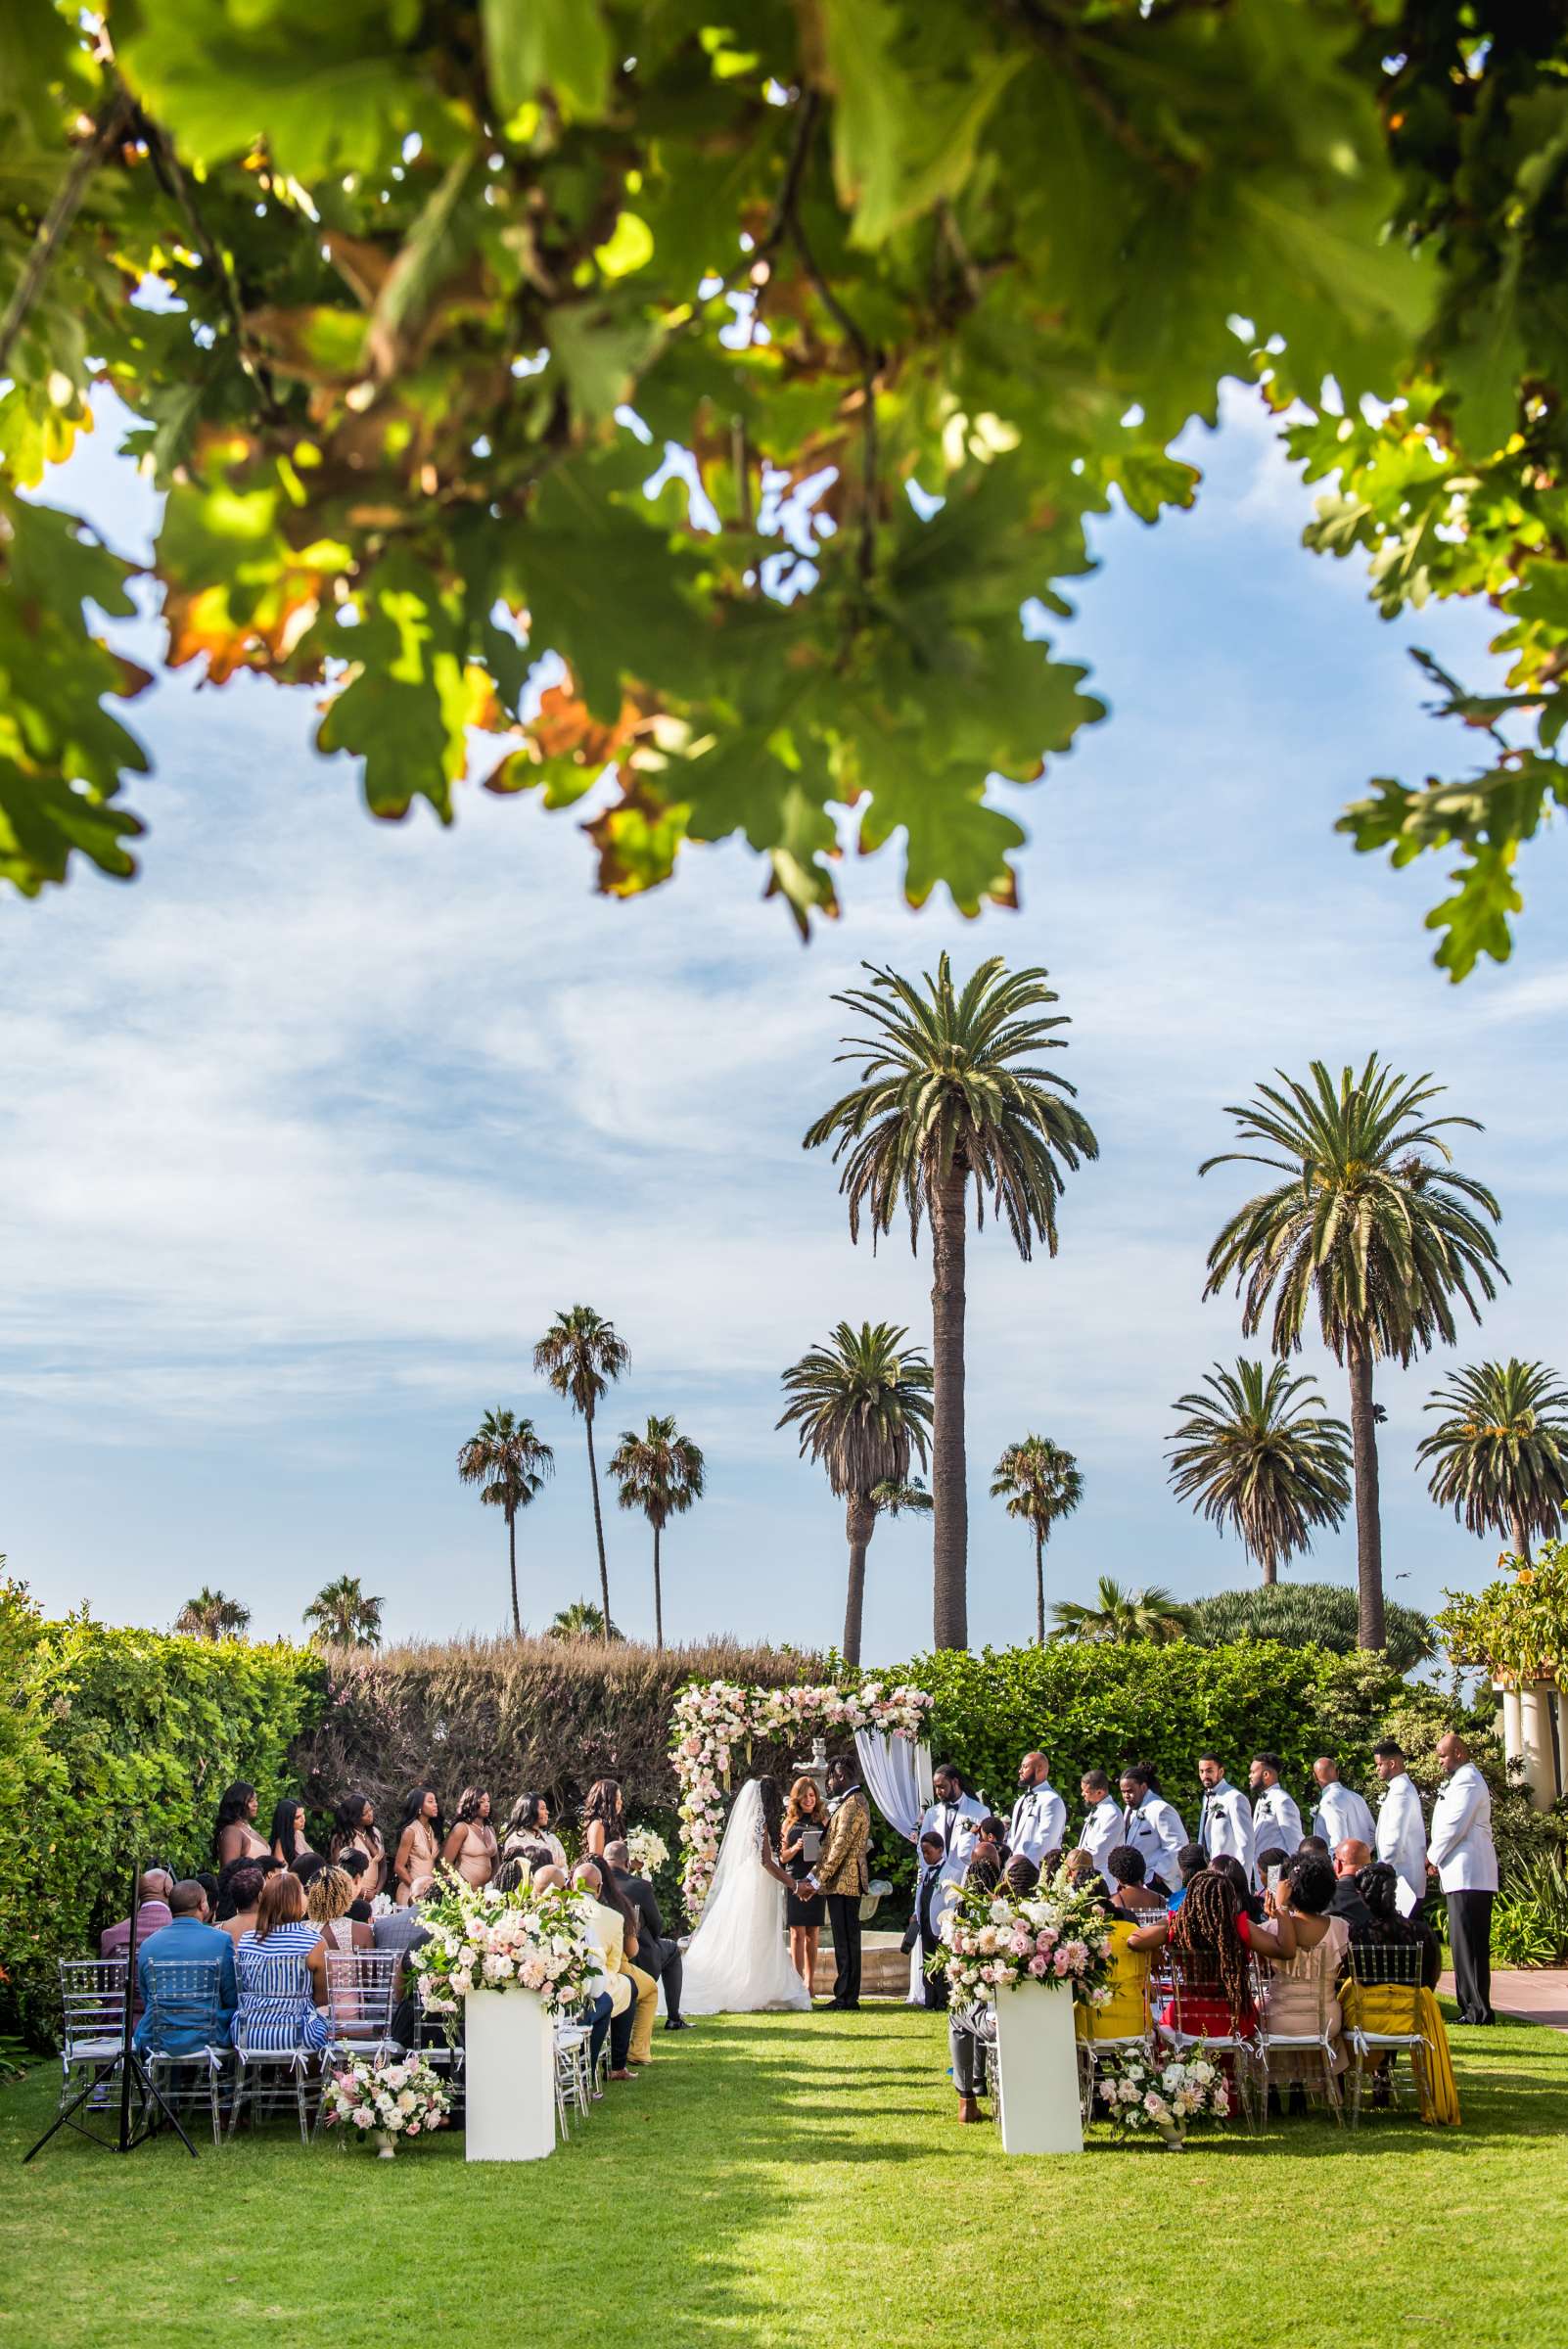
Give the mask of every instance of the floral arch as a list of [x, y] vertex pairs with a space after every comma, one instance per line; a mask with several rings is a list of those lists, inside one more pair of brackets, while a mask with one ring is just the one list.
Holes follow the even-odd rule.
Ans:
[[874, 1679], [852, 1690], [833, 1686], [748, 1686], [717, 1680], [688, 1684], [676, 1698], [671, 1719], [671, 1759], [678, 1784], [681, 1827], [681, 1882], [689, 1917], [697, 1920], [714, 1873], [736, 1749], [749, 1761], [754, 1741], [825, 1736], [831, 1731], [869, 1732], [917, 1744], [924, 1737], [934, 1699], [924, 1690], [906, 1683], [889, 1688]]

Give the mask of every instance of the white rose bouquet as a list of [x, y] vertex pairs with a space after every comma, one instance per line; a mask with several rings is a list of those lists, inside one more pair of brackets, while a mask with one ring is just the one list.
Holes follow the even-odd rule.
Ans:
[[669, 1860], [668, 1846], [656, 1830], [646, 1826], [637, 1826], [630, 1829], [626, 1839], [630, 1861], [634, 1869], [646, 1876], [650, 1876]]
[[1166, 2134], [1181, 2134], [1190, 2120], [1207, 2115], [1224, 2119], [1232, 2111], [1232, 2092], [1221, 2065], [1199, 2049], [1165, 2060], [1135, 2050], [1097, 2067], [1096, 2097], [1098, 2116], [1109, 2120], [1120, 2135], [1154, 2129]]
[[423, 2006], [428, 2013], [455, 2015], [460, 2000], [472, 1991], [520, 1988], [539, 1993], [549, 2012], [566, 2015], [580, 2006], [597, 1964], [575, 1898], [567, 1889], [519, 1887], [503, 1894], [490, 1885], [478, 1889], [447, 1873], [436, 1895], [421, 1904], [420, 1917], [431, 1938], [408, 1952], [407, 1968], [417, 1978]]
[[1079, 2001], [1098, 2007], [1108, 2003], [1113, 1943], [1097, 1895], [1080, 1890], [1063, 1873], [1026, 1897], [999, 1887], [993, 1892], [978, 1887], [963, 1892], [941, 1921], [942, 1946], [927, 1962], [927, 1972], [945, 1979], [954, 2004], [993, 2004], [999, 1990], [1031, 1982], [1068, 1986]]
[[383, 2152], [392, 2149], [392, 2141], [414, 2141], [446, 2125], [452, 2100], [447, 2087], [436, 2070], [415, 2054], [392, 2060], [360, 2058], [333, 2071], [325, 2084], [322, 2102], [323, 2118], [327, 2127], [342, 2127], [346, 2134], [380, 2139]]

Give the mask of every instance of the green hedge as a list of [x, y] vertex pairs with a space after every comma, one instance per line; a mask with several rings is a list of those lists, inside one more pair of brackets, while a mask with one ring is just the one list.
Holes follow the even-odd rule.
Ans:
[[0, 1713], [0, 2023], [37, 2036], [52, 2033], [58, 2013], [56, 1959], [93, 1950], [100, 1925], [125, 1912], [129, 1868], [136, 1855], [163, 1858], [179, 1870], [208, 1866], [216, 1798], [229, 1780], [247, 1777], [269, 1791], [285, 1783], [288, 1746], [326, 1703], [327, 1677], [320, 1658], [293, 1647], [205, 1642], [143, 1631], [112, 1629], [81, 1615], [46, 1624], [21, 1588], [0, 1582], [0, 1659], [10, 1702]]

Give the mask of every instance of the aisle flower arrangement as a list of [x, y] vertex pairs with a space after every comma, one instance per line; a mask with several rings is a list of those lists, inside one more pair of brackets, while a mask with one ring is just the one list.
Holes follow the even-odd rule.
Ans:
[[631, 1828], [626, 1838], [629, 1858], [633, 1869], [650, 1878], [669, 1859], [668, 1846], [655, 1828], [640, 1825]]
[[1179, 2144], [1191, 2120], [1205, 2116], [1227, 2118], [1232, 2108], [1232, 2094], [1221, 2065], [1199, 2050], [1166, 2060], [1137, 2050], [1107, 2060], [1097, 2071], [1095, 2095], [1099, 2112], [1123, 2136], [1153, 2129], [1172, 2146]]
[[447, 2087], [436, 2070], [416, 2055], [392, 2059], [359, 2058], [333, 2070], [323, 2090], [322, 2116], [326, 2127], [342, 2127], [346, 2135], [359, 2135], [376, 2142], [382, 2155], [392, 2155], [398, 2141], [414, 2141], [446, 2125], [452, 2100]]
[[461, 1999], [472, 1991], [520, 1988], [539, 1993], [550, 2013], [573, 2013], [581, 2004], [597, 1966], [576, 1897], [565, 1889], [519, 1887], [503, 1894], [490, 1885], [478, 1889], [447, 1872], [436, 1893], [421, 1904], [421, 1919], [431, 1938], [408, 1952], [407, 1968], [417, 1978], [423, 2006], [431, 2014], [456, 2015]]
[[690, 1684], [676, 1697], [671, 1724], [671, 1758], [680, 1790], [683, 1894], [693, 1921], [701, 1912], [715, 1864], [736, 1749], [749, 1751], [755, 1738], [769, 1740], [868, 1729], [917, 1742], [925, 1733], [934, 1699], [916, 1686], [868, 1681], [853, 1690], [830, 1686], [752, 1687], [717, 1680]]
[[1033, 1982], [1069, 1987], [1078, 2001], [1096, 2007], [1109, 2004], [1113, 1942], [1096, 1893], [1081, 1891], [1061, 1873], [1025, 1897], [1001, 1887], [992, 1892], [980, 1887], [963, 1890], [941, 1921], [941, 1948], [927, 1961], [926, 1973], [946, 1980], [953, 2004], [993, 2004], [999, 1991]]

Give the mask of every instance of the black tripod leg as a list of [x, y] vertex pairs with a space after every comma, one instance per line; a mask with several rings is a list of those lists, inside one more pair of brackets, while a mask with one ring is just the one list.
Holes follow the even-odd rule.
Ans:
[[131, 2060], [132, 2070], [145, 2101], [150, 2097], [178, 2136], [193, 2159], [198, 2157], [196, 2148], [186, 2134], [173, 2109], [166, 2100], [140, 2058], [133, 2056]]
[[71, 2123], [74, 2115], [104, 2084], [106, 2075], [96, 2071], [85, 2085], [69, 2103], [62, 2107], [48, 2129], [23, 2158], [24, 2165], [53, 2139], [60, 2129]]

